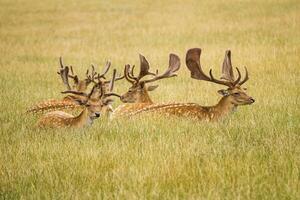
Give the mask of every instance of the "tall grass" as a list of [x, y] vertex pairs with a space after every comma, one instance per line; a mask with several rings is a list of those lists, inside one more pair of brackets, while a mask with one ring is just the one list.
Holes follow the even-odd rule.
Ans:
[[[300, 199], [300, 108], [299, 103], [300, 67], [300, 2], [291, 0], [283, 1], [239, 1], [235, 0], [219, 1], [112, 1], [21, 1], [0, 0], [0, 109], [1, 132], [0, 137], [0, 199], [88, 199], [92, 198], [107, 199]], [[202, 105], [214, 105], [218, 100], [217, 91], [221, 86], [191, 79], [184, 63], [184, 56], [187, 49], [192, 47], [201, 47], [203, 51], [201, 62], [206, 71], [211, 67], [219, 74], [225, 50], [232, 49], [233, 66], [248, 66], [251, 79], [247, 82], [248, 92], [256, 101], [253, 105], [241, 107], [224, 121], [217, 123], [210, 123], [174, 118], [167, 119], [159, 117], [112, 121], [97, 120], [92, 127], [80, 129], [40, 130], [35, 127], [37, 117], [24, 115], [26, 108], [39, 101], [52, 98], [61, 98], [60, 93], [64, 88], [56, 74], [59, 56], [64, 56], [66, 64], [72, 64], [78, 73], [83, 73], [92, 62], [102, 67], [108, 58], [120, 72], [126, 63], [138, 64], [138, 53], [144, 54], [154, 69], [164, 70], [167, 66], [170, 51], [180, 55], [183, 65], [178, 78], [159, 81], [160, 88], [150, 94], [155, 102], [196, 102]], [[126, 91], [128, 84], [117, 83], [117, 91], [121, 93]], [[115, 106], [121, 103], [116, 101]]]

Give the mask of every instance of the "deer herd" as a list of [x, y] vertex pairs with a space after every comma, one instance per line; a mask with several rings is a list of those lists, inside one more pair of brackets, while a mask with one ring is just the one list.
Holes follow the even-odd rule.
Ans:
[[[217, 121], [223, 118], [236, 109], [240, 105], [246, 105], [254, 103], [254, 99], [246, 94], [246, 89], [241, 86], [249, 79], [247, 69], [245, 66], [245, 75], [243, 79], [240, 70], [236, 67], [237, 78], [235, 78], [231, 61], [231, 51], [227, 49], [222, 66], [222, 75], [220, 79], [216, 79], [213, 74], [210, 68], [209, 75], [205, 74], [200, 63], [201, 48], [194, 48], [188, 50], [186, 54], [186, 65], [191, 74], [191, 78], [210, 82], [226, 86], [226, 89], [219, 90], [218, 93], [223, 96], [215, 106], [202, 106], [196, 103], [182, 103], [178, 102], [172, 103], [156, 103], [150, 98], [149, 93], [158, 87], [158, 85], [149, 85], [153, 82], [163, 79], [177, 76], [176, 72], [180, 69], [180, 58], [174, 54], [169, 54], [169, 65], [165, 72], [160, 74], [157, 69], [155, 73], [149, 71], [150, 66], [145, 56], [139, 55], [140, 61], [140, 67], [138, 76], [134, 72], [135, 66], [125, 65], [123, 76], [116, 77], [116, 69], [113, 70], [112, 77], [108, 81], [107, 74], [112, 63], [107, 62], [101, 74], [95, 71], [95, 66], [92, 65], [90, 70], [86, 71], [85, 78], [81, 79], [74, 74], [73, 67], [64, 65], [62, 58], [59, 59], [60, 68], [57, 73], [61, 78], [66, 90], [60, 93], [65, 95], [62, 99], [48, 100], [38, 103], [27, 110], [27, 113], [41, 113], [42, 115], [39, 119], [37, 125], [40, 127], [49, 127], [53, 128], [66, 127], [81, 127], [92, 124], [94, 120], [104, 115], [110, 119], [116, 120], [123, 117], [130, 118], [144, 114], [159, 114], [163, 116], [174, 116], [199, 120], [213, 121]], [[130, 88], [122, 95], [118, 95], [112, 91], [116, 82], [124, 79], [131, 84]], [[113, 100], [113, 96], [119, 98], [123, 104], [119, 106], [114, 110], [112, 106]], [[77, 110], [81, 112], [75, 116], [67, 112], [69, 110]], [[71, 86], [69, 80], [73, 80]], [[146, 117], [149, 115], [142, 115]]]

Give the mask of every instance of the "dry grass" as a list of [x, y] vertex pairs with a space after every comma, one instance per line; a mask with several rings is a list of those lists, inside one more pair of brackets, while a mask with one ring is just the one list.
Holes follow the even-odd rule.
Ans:
[[[300, 199], [300, 108], [299, 104], [300, 64], [300, 4], [296, 1], [202, 1], [105, 1], [18, 1], [0, 0], [0, 84], [1, 88], [0, 115], [1, 128], [0, 143], [0, 199], [87, 199], [94, 198], [117, 199]], [[152, 66], [163, 70], [167, 65], [169, 52], [180, 54], [183, 63], [179, 78], [160, 81], [160, 86], [151, 96], [158, 102], [176, 101], [185, 102], [197, 102], [203, 105], [211, 105], [217, 102], [219, 86], [190, 79], [183, 61], [186, 50], [192, 47], [203, 48], [202, 63], [206, 70], [212, 66], [217, 74], [226, 49], [231, 49], [233, 53], [233, 64], [237, 66], [246, 65], [250, 72], [250, 79], [247, 84], [249, 94], [256, 99], [256, 103], [250, 106], [240, 107], [237, 112], [222, 122], [213, 124], [177, 119], [160, 119], [154, 118], [108, 122], [98, 120], [92, 127], [78, 130], [38, 130], [33, 126], [38, 118], [24, 115], [25, 109], [36, 102], [50, 98], [58, 98], [63, 87], [55, 73], [58, 66], [58, 56], [63, 55], [66, 63], [71, 64], [83, 73], [91, 62], [102, 66], [108, 58], [112, 61], [113, 66], [121, 70], [125, 63], [138, 63], [138, 52], [145, 54]], [[117, 90], [122, 93], [129, 85], [117, 84]]]

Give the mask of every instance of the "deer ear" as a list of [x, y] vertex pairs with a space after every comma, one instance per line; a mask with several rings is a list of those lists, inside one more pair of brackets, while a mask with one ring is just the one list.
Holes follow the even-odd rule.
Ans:
[[147, 91], [152, 91], [156, 89], [159, 85], [155, 85], [151, 86], [148, 86]]
[[229, 95], [229, 91], [228, 90], [220, 89], [222, 90], [217, 90], [219, 91], [217, 92], [223, 96], [228, 96]]

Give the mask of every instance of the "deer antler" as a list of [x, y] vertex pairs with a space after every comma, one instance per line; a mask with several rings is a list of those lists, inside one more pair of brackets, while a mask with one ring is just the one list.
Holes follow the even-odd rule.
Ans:
[[109, 90], [110, 92], [113, 91], [114, 83], [116, 76], [116, 69], [113, 70], [113, 75], [109, 85]]
[[[64, 84], [67, 86], [68, 90], [71, 90], [71, 88], [69, 84], [68, 78], [72, 78], [73, 79], [75, 84], [78, 84], [79, 80], [77, 75], [74, 75], [73, 69], [71, 65], [70, 68], [68, 66], [64, 66], [63, 64], [62, 57], [59, 58], [60, 66], [60, 71], [56, 73], [60, 75], [62, 79]], [[70, 70], [72, 75], [69, 74], [69, 68]]]
[[221, 78], [222, 79], [229, 80], [227, 81], [233, 82], [233, 85], [239, 84], [240, 85], [244, 84], [249, 78], [248, 76], [248, 72], [246, 66], [245, 68], [246, 74], [244, 79], [240, 83], [241, 75], [241, 74], [238, 68], [236, 68], [238, 74], [238, 78], [235, 80], [232, 68], [231, 56], [231, 52], [232, 51], [228, 50], [225, 52], [225, 56], [222, 67], [222, 72], [223, 74]]
[[232, 51], [228, 50], [225, 52], [225, 56], [222, 66], [222, 74], [221, 79], [222, 79], [232, 82], [235, 80], [232, 67], [231, 60], [231, 52]]
[[128, 74], [130, 77], [131, 78], [135, 80], [136, 80], [138, 79], [134, 77], [134, 73], [133, 73], [135, 66], [134, 64], [130, 69], [130, 70]]
[[106, 79], [105, 76], [109, 70], [111, 65], [111, 62], [109, 61], [107, 61], [105, 66], [102, 72], [99, 74], [98, 74], [97, 78], [99, 82], [101, 78], [104, 79]]
[[89, 74], [89, 69], [87, 70], [86, 75], [87, 78], [86, 79], [87, 81], [96, 83], [95, 80], [97, 73], [96, 71], [95, 73], [95, 67], [92, 63], [91, 68], [92, 66], [91, 74]]
[[[117, 77], [116, 78], [116, 74], [113, 74], [114, 78], [114, 82], [120, 80], [122, 80], [125, 76], [124, 75], [120, 75]], [[112, 80], [108, 80], [106, 81], [102, 81], [103, 84], [108, 84], [109, 83], [110, 85], [111, 81]], [[116, 73], [115, 71], [117, 70], [115, 69], [114, 68], [113, 73]]]
[[238, 84], [241, 78], [241, 74], [238, 68], [236, 68], [236, 69], [238, 73], [238, 77], [234, 82], [234, 79], [231, 62], [231, 54], [230, 50], [226, 50], [225, 57], [222, 68], [223, 75], [222, 78], [227, 80], [228, 81], [224, 81], [216, 79], [215, 79], [212, 73], [212, 69], [210, 69], [209, 74], [211, 76], [207, 76], [203, 71], [201, 67], [200, 62], [201, 49], [199, 48], [188, 49], [186, 56], [186, 64], [188, 68], [191, 72], [191, 77], [195, 79], [208, 81], [219, 84], [227, 86], [231, 88]]
[[125, 76], [120, 74], [119, 75], [119, 76], [115, 78], [115, 81], [121, 80], [125, 78]]
[[136, 78], [139, 80], [145, 76], [150, 75], [156, 75], [153, 73], [149, 72], [150, 67], [148, 62], [144, 56], [140, 54], [139, 53], [140, 63], [140, 72], [138, 77]]
[[62, 57], [60, 57], [59, 60], [60, 65], [60, 69], [59, 72], [57, 72], [61, 77], [63, 82], [67, 87], [68, 90], [71, 90], [71, 88], [69, 84], [68, 78], [69, 74], [69, 67], [67, 66], [64, 67], [62, 59]]
[[149, 63], [145, 57], [143, 55], [139, 54], [140, 64], [140, 71], [138, 76], [136, 77], [135, 78], [133, 70], [134, 71], [135, 66], [134, 64], [131, 68], [130, 65], [126, 65], [124, 71], [124, 75], [126, 79], [127, 80], [133, 84], [138, 82], [144, 77], [148, 75], [155, 75], [154, 73], [150, 72], [149, 71], [150, 68]]
[[247, 80], [248, 82], [249, 76], [248, 75], [248, 71], [246, 67], [244, 67], [245, 69], [246, 74], [244, 78], [239, 84], [240, 85], [244, 84]]
[[138, 81], [132, 77], [131, 75], [130, 77], [130, 65], [128, 64], [126, 64], [124, 68], [124, 76], [127, 81], [133, 84], [136, 82]]
[[116, 69], [113, 70], [113, 75], [111, 80], [109, 84], [109, 93], [105, 93], [104, 95], [105, 97], [112, 96], [116, 96], [120, 98], [120, 95], [117, 94], [112, 92], [114, 87], [114, 83], [116, 80]]
[[170, 54], [169, 57], [169, 66], [167, 70], [162, 74], [161, 75], [157, 75], [159, 73], [156, 73], [156, 75], [154, 78], [148, 80], [144, 80], [145, 83], [153, 82], [154, 81], [165, 78], [168, 78], [173, 77], [178, 75], [174, 73], [179, 70], [180, 66], [180, 60], [178, 56], [174, 54]]

